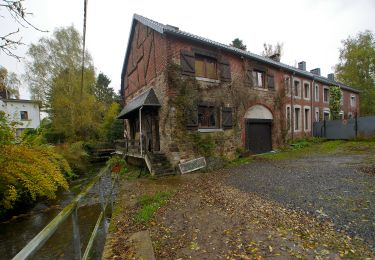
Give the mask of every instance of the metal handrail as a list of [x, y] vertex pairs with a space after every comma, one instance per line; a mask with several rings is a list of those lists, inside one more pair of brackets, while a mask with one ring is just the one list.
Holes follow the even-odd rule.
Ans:
[[[92, 247], [94, 240], [99, 228], [101, 222], [105, 214], [109, 199], [113, 207], [113, 191], [116, 183], [118, 179], [118, 175], [114, 180], [111, 186], [111, 189], [109, 193], [110, 197], [111, 198], [107, 198], [104, 204], [104, 198], [103, 191], [101, 183], [101, 178], [107, 173], [109, 173], [109, 167], [107, 166], [102, 168], [98, 175], [86, 186], [84, 190], [77, 195], [67, 206], [28, 243], [13, 259], [25, 259], [29, 257], [34, 254], [37, 250], [41, 248], [44, 244], [55, 232], [60, 225], [72, 214], [74, 249], [76, 258], [81, 259], [87, 259], [89, 253]], [[102, 206], [102, 211], [98, 218], [97, 222], [91, 236], [83, 257], [81, 257], [80, 240], [78, 224], [77, 212], [78, 204], [88, 193], [99, 180], [100, 197], [100, 201]], [[111, 180], [112, 183], [112, 177]]]

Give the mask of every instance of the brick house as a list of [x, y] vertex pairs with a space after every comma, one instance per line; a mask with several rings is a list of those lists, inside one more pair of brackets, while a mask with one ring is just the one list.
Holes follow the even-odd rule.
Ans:
[[176, 27], [159, 23], [135, 14], [133, 19], [121, 77], [121, 91], [125, 106], [117, 118], [125, 119], [127, 147], [127, 154], [145, 159], [151, 170], [153, 162], [150, 158], [154, 156], [168, 160], [172, 166], [185, 159], [191, 159], [200, 155], [233, 158], [238, 150], [249, 150], [255, 153], [269, 151], [279, 146], [289, 138], [297, 138], [312, 135], [312, 124], [317, 121], [329, 118], [329, 87], [338, 85], [343, 93], [341, 118], [349, 118], [359, 113], [359, 92], [351, 87], [335, 81], [332, 73], [326, 77], [321, 76], [319, 68], [307, 72], [305, 62], [300, 62], [297, 68], [282, 63], [273, 58], [264, 57], [185, 32]]

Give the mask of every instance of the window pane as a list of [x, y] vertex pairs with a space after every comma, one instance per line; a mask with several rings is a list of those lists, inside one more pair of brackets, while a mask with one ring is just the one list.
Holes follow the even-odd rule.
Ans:
[[206, 77], [212, 79], [217, 79], [216, 61], [215, 61], [211, 59], [207, 59], [206, 62], [206, 73], [207, 73]]
[[195, 73], [197, 77], [205, 77], [204, 64], [204, 59], [199, 57], [196, 57], [195, 60]]
[[199, 127], [207, 127], [213, 128], [211, 127], [216, 127], [217, 118], [216, 117], [216, 110], [214, 107], [200, 106], [199, 105], [198, 112], [198, 117]]

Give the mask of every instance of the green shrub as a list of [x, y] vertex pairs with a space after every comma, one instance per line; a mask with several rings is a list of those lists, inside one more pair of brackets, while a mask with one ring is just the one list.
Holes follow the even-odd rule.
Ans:
[[107, 162], [106, 165], [110, 167], [112, 169], [115, 167], [119, 167], [119, 170], [118, 174], [122, 175], [121, 176], [125, 175], [129, 171], [126, 160], [121, 156], [117, 155], [114, 155], [116, 156], [112, 156]]

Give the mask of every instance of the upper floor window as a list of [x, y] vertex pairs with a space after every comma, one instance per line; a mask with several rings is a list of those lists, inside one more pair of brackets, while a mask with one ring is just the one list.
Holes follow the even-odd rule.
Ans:
[[294, 96], [297, 97], [301, 97], [301, 89], [300, 82], [298, 81], [294, 81]]
[[316, 84], [315, 87], [315, 101], [319, 101], [319, 85]]
[[310, 99], [310, 84], [308, 83], [304, 83], [304, 99], [310, 100], [308, 99]]
[[26, 111], [20, 111], [20, 116], [21, 120], [28, 120], [28, 112]]
[[265, 84], [263, 83], [265, 83], [265, 79], [264, 72], [257, 70], [253, 70], [252, 74], [254, 85], [254, 87], [257, 87], [264, 88]]
[[195, 76], [200, 77], [212, 79], [217, 79], [217, 63], [216, 59], [213, 58], [200, 55], [196, 55], [195, 58]]
[[323, 92], [323, 102], [324, 102], [328, 103], [329, 101], [329, 89], [326, 87], [324, 87]]
[[356, 97], [353, 95], [351, 95], [350, 101], [350, 105], [353, 107], [357, 106], [356, 105]]

